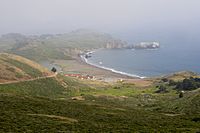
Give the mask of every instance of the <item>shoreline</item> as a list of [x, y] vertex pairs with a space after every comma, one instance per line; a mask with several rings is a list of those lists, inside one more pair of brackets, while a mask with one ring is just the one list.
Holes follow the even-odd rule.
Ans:
[[[77, 72], [79, 73], [92, 75], [96, 77], [96, 81], [97, 80], [103, 81], [110, 82], [121, 80], [126, 80], [141, 79], [141, 78], [130, 76], [119, 73], [114, 72], [109, 70], [98, 67], [94, 65], [87, 63], [82, 57], [81, 59], [81, 55], [77, 54], [74, 56], [74, 60], [67, 60], [67, 64], [71, 64], [72, 65], [65, 67], [67, 66], [62, 67], [63, 63], [66, 64], [63, 61], [63, 60], [58, 61], [57, 59], [56, 64], [60, 64], [64, 71], [64, 72], [69, 73]], [[92, 51], [94, 51], [93, 49]], [[89, 52], [91, 52], [90, 50]], [[83, 53], [85, 53], [84, 51]]]
[[95, 50], [87, 52], [82, 55], [79, 56], [82, 62], [86, 63], [86, 64], [94, 67], [100, 69], [107, 71], [109, 71], [113, 73], [118, 74], [132, 78], [137, 79], [144, 79], [148, 77], [145, 77], [137, 75], [131, 74], [121, 71], [115, 70], [115, 69], [103, 66], [102, 66], [89, 62], [88, 59], [85, 58], [85, 55], [89, 55], [97, 51]]

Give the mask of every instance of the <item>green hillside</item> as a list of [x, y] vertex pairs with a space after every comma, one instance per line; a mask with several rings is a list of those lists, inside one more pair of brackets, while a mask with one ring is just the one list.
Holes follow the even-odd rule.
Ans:
[[[1, 54], [0, 58], [1, 70], [1, 81], [4, 81], [0, 85], [0, 132], [164, 132], [200, 132], [200, 89], [195, 89], [189, 90], [185, 92], [182, 98], [179, 98], [179, 90], [176, 90], [175, 86], [170, 86], [169, 80], [176, 79], [178, 75], [167, 77], [168, 80], [162, 78], [158, 79], [148, 79], [153, 84], [143, 87], [137, 85], [137, 82], [132, 83], [128, 82], [105, 83], [97, 81], [86, 81], [73, 78], [65, 77], [59, 74], [56, 76], [45, 76], [48, 72], [47, 70], [35, 63], [19, 56], [7, 54]], [[197, 77], [196, 75], [184, 73], [184, 76], [179, 73], [178, 77], [183, 77], [187, 78], [191, 76]], [[5, 80], [10, 81], [17, 80], [18, 82], [13, 82], [2, 84]], [[158, 86], [165, 86], [166, 91], [157, 91], [162, 88]], [[21, 75], [20, 77], [16, 75]]]

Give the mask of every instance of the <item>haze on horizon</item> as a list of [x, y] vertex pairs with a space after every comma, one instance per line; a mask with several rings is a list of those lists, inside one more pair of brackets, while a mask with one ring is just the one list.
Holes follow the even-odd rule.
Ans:
[[0, 25], [0, 34], [14, 32], [26, 34], [60, 33], [64, 33], [81, 28], [88, 29], [92, 29], [110, 33], [120, 34], [122, 35], [128, 33], [141, 34], [145, 33], [148, 34], [153, 32], [158, 35], [168, 33], [179, 33], [187, 35], [197, 36], [200, 32], [199, 24], [200, 22], [200, 7], [199, 9], [200, 1], [198, 0], [129, 0], [61, 0], [0, 0], [0, 14], [1, 18]]

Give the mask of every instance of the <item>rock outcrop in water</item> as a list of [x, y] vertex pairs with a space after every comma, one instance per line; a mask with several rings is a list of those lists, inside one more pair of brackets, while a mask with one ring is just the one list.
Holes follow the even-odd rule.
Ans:
[[141, 43], [134, 45], [129, 46], [126, 48], [133, 49], [155, 49], [160, 48], [160, 46], [159, 42], [141, 42]]
[[129, 45], [127, 45], [127, 43], [123, 41], [119, 40], [113, 40], [112, 42], [108, 42], [105, 46], [104, 48], [109, 49], [156, 49], [160, 48], [160, 46], [159, 42], [141, 42], [137, 44]]

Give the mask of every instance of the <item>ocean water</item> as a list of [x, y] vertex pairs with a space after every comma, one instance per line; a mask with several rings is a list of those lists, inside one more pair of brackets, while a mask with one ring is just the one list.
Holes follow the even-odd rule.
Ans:
[[121, 49], [106, 49], [98, 50], [92, 53], [92, 57], [87, 59], [87, 62], [90, 64], [119, 73], [125, 74], [130, 76], [147, 77], [159, 76], [168, 74], [180, 71], [192, 71], [198, 73], [200, 73], [200, 44], [196, 43], [187, 45], [188, 44], [177, 44], [169, 43], [171, 44], [163, 43], [164, 44], [160, 43], [161, 44], [161, 48], [154, 50], [143, 50]]

